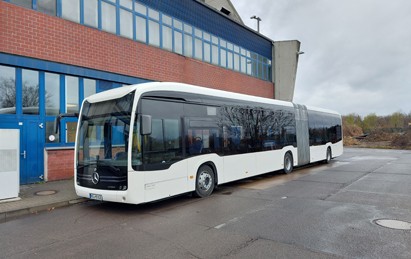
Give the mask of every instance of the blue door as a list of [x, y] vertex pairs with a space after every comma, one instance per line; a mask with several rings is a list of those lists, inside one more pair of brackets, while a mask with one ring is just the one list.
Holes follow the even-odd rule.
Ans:
[[44, 177], [44, 127], [43, 123], [39, 120], [33, 119], [25, 119], [22, 126], [22, 131], [21, 160], [20, 184], [36, 183], [35, 182], [43, 181]]

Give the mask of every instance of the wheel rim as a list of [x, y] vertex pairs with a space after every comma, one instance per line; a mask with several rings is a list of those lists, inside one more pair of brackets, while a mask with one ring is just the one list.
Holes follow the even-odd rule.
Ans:
[[290, 171], [291, 167], [291, 160], [289, 156], [286, 156], [285, 161], [285, 167], [287, 171]]
[[331, 159], [331, 153], [329, 149], [327, 151], [327, 159], [326, 157], [327, 161], [328, 163]]
[[211, 175], [207, 172], [204, 171], [200, 173], [198, 179], [198, 184], [199, 188], [205, 191], [207, 191], [211, 188], [212, 184], [212, 179]]

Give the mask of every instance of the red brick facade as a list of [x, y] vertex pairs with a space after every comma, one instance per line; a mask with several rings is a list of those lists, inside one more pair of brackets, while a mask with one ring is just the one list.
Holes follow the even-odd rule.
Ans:
[[45, 180], [50, 181], [58, 180], [69, 179], [73, 177], [74, 167], [74, 153], [73, 149], [64, 149], [60, 150], [46, 150], [46, 160], [47, 166], [46, 164], [47, 171]]
[[[0, 0], [0, 52], [66, 64], [157, 81], [172, 81], [204, 86], [212, 88], [265, 97], [274, 98], [274, 87], [273, 83], [254, 78], [247, 75], [202, 62], [154, 47], [150, 46], [66, 20], [14, 5]], [[47, 180], [67, 179], [73, 176], [73, 150], [48, 150], [46, 158]]]

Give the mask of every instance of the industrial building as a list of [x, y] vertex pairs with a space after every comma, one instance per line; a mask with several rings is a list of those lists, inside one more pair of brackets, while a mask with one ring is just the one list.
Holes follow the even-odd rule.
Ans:
[[126, 85], [154, 81], [173, 81], [270, 98], [292, 101], [300, 45], [298, 41], [276, 42], [245, 26], [230, 1], [175, 0], [171, 1], [147, 0], [0, 0], [0, 135], [11, 130], [18, 133], [0, 142], [0, 173], [18, 172], [19, 184], [66, 179], [73, 176], [73, 162], [76, 118], [65, 118], [61, 122], [59, 135], [53, 133], [55, 117], [61, 113], [78, 112], [84, 98], [95, 93]]

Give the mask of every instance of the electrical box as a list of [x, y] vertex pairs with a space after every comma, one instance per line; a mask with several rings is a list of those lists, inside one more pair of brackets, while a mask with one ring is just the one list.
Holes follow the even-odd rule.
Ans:
[[0, 200], [8, 199], [13, 198], [17, 198], [19, 194], [19, 187], [20, 157], [20, 129], [0, 129]]

